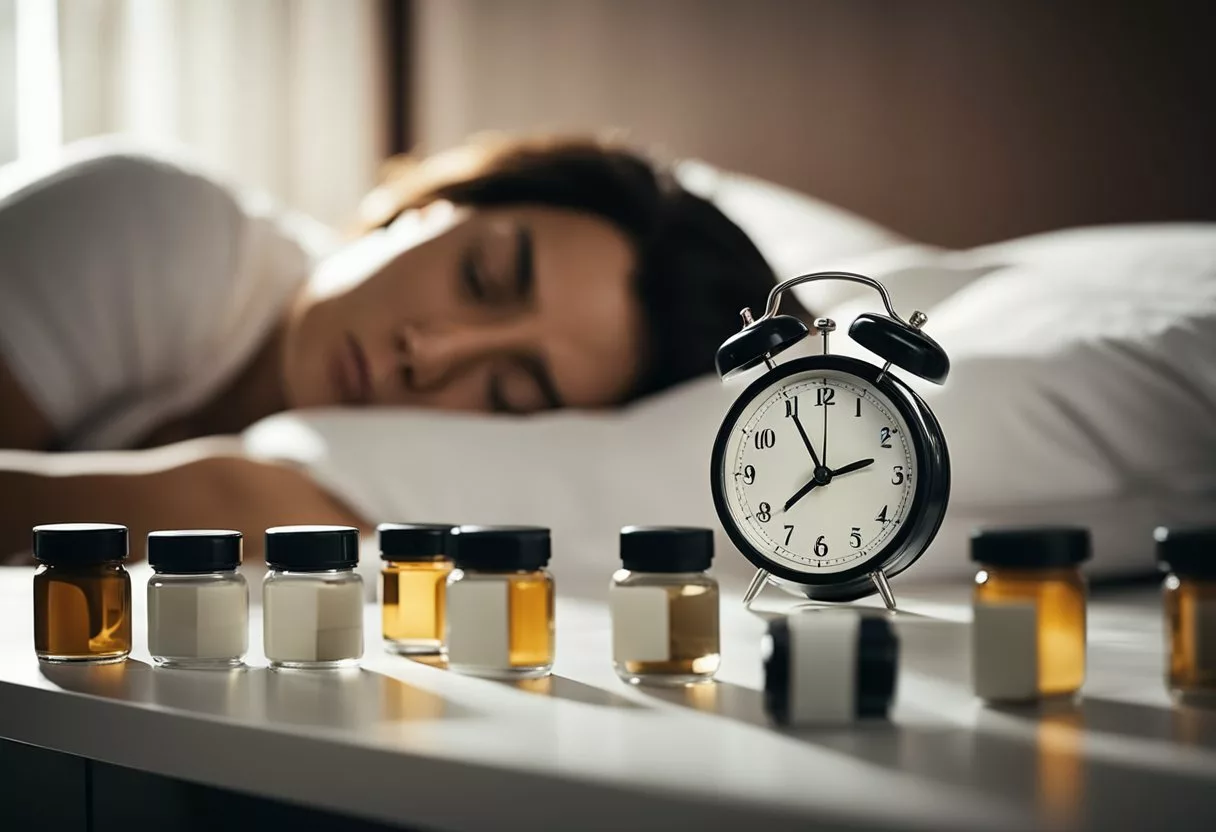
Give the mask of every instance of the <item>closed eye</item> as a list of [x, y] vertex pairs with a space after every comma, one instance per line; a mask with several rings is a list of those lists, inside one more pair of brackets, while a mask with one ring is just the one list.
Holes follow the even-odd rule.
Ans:
[[460, 282], [463, 290], [474, 302], [485, 302], [488, 292], [483, 275], [482, 254], [480, 246], [474, 245], [466, 249], [461, 259], [460, 266]]
[[511, 358], [509, 365], [491, 375], [487, 395], [489, 410], [496, 413], [523, 414], [552, 409], [560, 409], [564, 404], [544, 361], [535, 356], [527, 355], [516, 355]]
[[495, 306], [525, 305], [531, 302], [534, 290], [533, 235], [528, 227], [521, 225], [516, 228], [509, 257], [499, 256], [497, 251], [492, 258], [487, 254], [485, 240], [472, 243], [460, 258], [460, 281], [463, 292], [474, 303]]

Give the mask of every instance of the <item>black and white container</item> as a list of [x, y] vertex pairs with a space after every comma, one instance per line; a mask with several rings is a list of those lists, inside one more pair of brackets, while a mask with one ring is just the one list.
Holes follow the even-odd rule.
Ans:
[[786, 726], [822, 726], [843, 725], [867, 718], [886, 718], [896, 690], [898, 667], [898, 639], [887, 617], [842, 610], [830, 610], [795, 614], [774, 619], [770, 623], [764, 646], [765, 709], [775, 723]]
[[358, 562], [359, 536], [357, 528], [342, 526], [285, 526], [266, 530], [265, 558], [269, 568], [263, 583], [262, 603], [265, 654], [272, 668], [325, 669], [356, 665], [364, 652], [362, 580], [355, 570]]
[[242, 534], [231, 530], [171, 530], [150, 532], [147, 539], [148, 560], [155, 573], [147, 583], [148, 648], [154, 661], [166, 667], [227, 668], [241, 665], [248, 647], [249, 597], [246, 579], [237, 571], [242, 559]]

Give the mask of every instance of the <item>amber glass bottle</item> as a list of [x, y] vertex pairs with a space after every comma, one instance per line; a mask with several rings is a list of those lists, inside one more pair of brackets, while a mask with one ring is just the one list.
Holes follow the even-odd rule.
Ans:
[[1168, 572], [1164, 586], [1164, 602], [1168, 663], [1166, 676], [1168, 685], [1173, 692], [1184, 695], [1201, 695], [1205, 697], [1216, 695], [1216, 527], [1166, 528], [1156, 529], [1157, 557], [1161, 568]]
[[554, 581], [545, 568], [550, 558], [550, 530], [540, 527], [514, 526], [460, 526], [451, 537], [454, 568], [447, 580], [446, 636], [450, 670], [497, 678], [536, 678], [550, 673], [554, 656]]
[[719, 592], [716, 580], [704, 574], [712, 562], [713, 537], [710, 529], [682, 527], [632, 526], [621, 529], [620, 552], [623, 567], [614, 574], [609, 593], [613, 627], [613, 662], [617, 675], [634, 684], [682, 685], [710, 681], [720, 666], [719, 627]]
[[452, 528], [451, 524], [406, 524], [384, 523], [377, 528], [382, 561], [382, 629], [385, 646], [389, 651], [404, 654], [435, 654], [443, 651], [444, 619], [446, 580], [452, 568], [448, 550]]
[[1024, 701], [1075, 694], [1085, 679], [1086, 627], [1086, 584], [1078, 566], [1090, 556], [1089, 534], [1084, 528], [1046, 527], [981, 530], [971, 537], [971, 557], [982, 566], [974, 582], [973, 669], [976, 694], [987, 700]]
[[128, 532], [125, 526], [106, 524], [52, 524], [33, 528], [33, 552], [41, 565], [34, 577], [34, 613], [35, 651], [40, 660], [50, 662], [112, 662], [124, 660], [130, 652], [132, 639], [132, 607], [130, 578], [122, 564], [128, 555]]

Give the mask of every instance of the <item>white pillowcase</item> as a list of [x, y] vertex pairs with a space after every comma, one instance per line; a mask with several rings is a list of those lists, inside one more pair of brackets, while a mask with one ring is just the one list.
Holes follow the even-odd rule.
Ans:
[[[1210, 520], [1216, 504], [1216, 224], [1094, 228], [1043, 235], [965, 252], [937, 252], [917, 245], [863, 257], [850, 264], [885, 281], [904, 317], [916, 306], [930, 315], [927, 329], [951, 354], [953, 371], [945, 387], [912, 381], [941, 419], [953, 461], [953, 495], [947, 519], [930, 552], [900, 580], [968, 574], [967, 535], [977, 525], [1077, 523], [1091, 527], [1095, 541], [1094, 573], [1111, 574], [1152, 569], [1151, 529], [1158, 524]], [[720, 419], [747, 379], [725, 385], [709, 377], [613, 413], [560, 412], [527, 418], [476, 416], [409, 410], [321, 411], [280, 414], [253, 427], [244, 435], [247, 450], [257, 456], [297, 461], [369, 520], [540, 523], [555, 529], [555, 569], [561, 574], [604, 580], [616, 561], [616, 530], [629, 523], [718, 525], [709, 490], [709, 454]], [[840, 326], [833, 349], [873, 360], [844, 333], [856, 312], [877, 309], [876, 293], [847, 293], [829, 312]], [[751, 569], [720, 533], [716, 570], [744, 577]]]

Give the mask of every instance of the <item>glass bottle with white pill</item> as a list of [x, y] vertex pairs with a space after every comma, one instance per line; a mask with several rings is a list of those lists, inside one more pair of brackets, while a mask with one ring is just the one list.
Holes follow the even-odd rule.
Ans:
[[620, 554], [623, 568], [614, 573], [609, 595], [613, 627], [613, 665], [619, 677], [633, 684], [684, 685], [710, 681], [720, 667], [719, 594], [717, 580], [705, 574], [713, 558], [713, 535], [709, 529], [688, 527], [632, 526], [620, 530]]
[[230, 668], [242, 665], [248, 647], [249, 597], [247, 582], [238, 570], [242, 560], [242, 534], [233, 530], [167, 530], [150, 532], [147, 539], [148, 561], [154, 572], [147, 585], [148, 648], [153, 660], [161, 666], [183, 668]]
[[554, 580], [545, 568], [550, 559], [550, 536], [548, 528], [527, 526], [460, 526], [451, 537], [451, 551], [454, 567], [446, 582], [446, 640], [449, 668], [459, 673], [502, 679], [524, 679], [548, 676], [554, 662]]
[[358, 562], [359, 535], [357, 528], [342, 526], [311, 525], [274, 527], [266, 531], [265, 556], [269, 569], [264, 580], [262, 597], [263, 611], [264, 651], [270, 666], [276, 669], [331, 669], [357, 665], [364, 650], [363, 611], [363, 583], [355, 568]]
[[971, 558], [982, 566], [976, 577], [973, 598], [973, 677], [976, 695], [985, 700], [1012, 702], [1071, 696], [1081, 689], [1086, 672], [1086, 616], [1087, 586], [1079, 565], [1090, 557], [1090, 539], [1087, 529], [1071, 527], [980, 529], [971, 538]]

